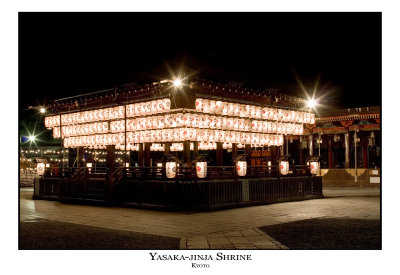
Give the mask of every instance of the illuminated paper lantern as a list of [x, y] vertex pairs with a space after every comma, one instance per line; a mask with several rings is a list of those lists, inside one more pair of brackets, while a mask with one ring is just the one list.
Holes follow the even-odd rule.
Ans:
[[284, 116], [283, 120], [287, 122], [290, 121], [291, 115], [290, 116], [290, 111], [286, 110], [284, 110], [283, 113]]
[[205, 178], [207, 175], [207, 162], [197, 162], [196, 165], [196, 173], [198, 178]]
[[227, 115], [231, 115], [230, 116], [234, 114], [235, 104], [233, 103], [228, 103], [228, 107], [227, 105], [228, 110]]
[[246, 105], [245, 108], [246, 108], [246, 112], [249, 117], [254, 118], [256, 117], [256, 110], [255, 108], [257, 107], [253, 106]]
[[203, 102], [203, 106], [202, 111], [205, 113], [209, 113], [210, 111], [210, 100], [206, 99], [204, 99]]
[[245, 161], [238, 161], [236, 167], [238, 176], [246, 176], [247, 170], [247, 162]]
[[298, 125], [298, 135], [303, 135], [303, 131], [304, 131], [303, 125]]
[[45, 164], [43, 163], [37, 163], [37, 168], [36, 166], [37, 171], [37, 175], [41, 176], [42, 175], [44, 174], [45, 168]]
[[191, 141], [196, 141], [197, 139], [197, 129], [188, 128], [187, 131], [188, 129], [188, 139]]
[[195, 106], [196, 110], [201, 112], [203, 108], [203, 99], [199, 98], [197, 98], [195, 102]]
[[228, 109], [229, 111], [228, 103], [226, 102], [222, 102], [222, 109], [221, 114], [224, 115], [228, 115]]
[[268, 108], [268, 119], [273, 120], [277, 120], [277, 114], [276, 109], [270, 108]]
[[281, 123], [281, 134], [287, 134], [287, 127], [286, 123]]
[[263, 130], [263, 122], [261, 121], [257, 121], [257, 126], [256, 131], [258, 132], [262, 132]]
[[320, 162], [310, 162], [310, 170], [311, 174], [315, 174], [315, 175], [319, 174], [320, 166]]
[[310, 120], [310, 124], [314, 124], [315, 122], [315, 114], [311, 114]]
[[276, 133], [281, 134], [282, 134], [282, 124], [281, 123], [277, 123], [277, 126]]
[[50, 124], [50, 117], [45, 117], [45, 126], [46, 128], [51, 129], [52, 128]]
[[282, 146], [284, 144], [284, 140], [283, 135], [278, 135], [277, 139], [278, 137], [278, 144], [276, 145]]
[[310, 124], [311, 120], [311, 114], [310, 113], [306, 113], [306, 119], [305, 123]]
[[257, 106], [255, 108], [255, 118], [260, 119], [262, 118], [262, 108]]
[[223, 108], [223, 102], [221, 101], [216, 101], [215, 104], [215, 113], [218, 114], [222, 114]]
[[244, 114], [243, 112], [245, 111], [244, 105], [238, 104], [234, 104], [234, 108], [233, 113], [234, 116], [240, 116], [241, 114], [245, 115]]
[[280, 174], [283, 175], [287, 175], [289, 171], [289, 162], [287, 161], [282, 161], [279, 163], [280, 169]]
[[290, 122], [295, 122], [296, 112], [294, 111], [290, 111]]
[[268, 119], [268, 108], [262, 108], [261, 113], [261, 118], [264, 119]]
[[233, 119], [233, 129], [235, 130], [239, 130], [239, 119]]
[[210, 110], [209, 108], [210, 113], [215, 113], [216, 109], [216, 101], [212, 100], [209, 101], [210, 107], [209, 106]]

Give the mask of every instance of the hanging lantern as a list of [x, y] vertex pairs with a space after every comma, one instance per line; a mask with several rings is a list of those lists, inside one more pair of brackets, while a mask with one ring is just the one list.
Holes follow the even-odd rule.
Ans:
[[210, 100], [210, 113], [215, 113], [216, 109], [216, 101], [212, 100]]
[[197, 98], [195, 102], [196, 110], [198, 111], [202, 111], [203, 105], [203, 99], [199, 98]]
[[315, 122], [315, 114], [311, 114], [310, 123], [310, 124], [314, 124]]
[[196, 165], [196, 173], [199, 179], [200, 178], [205, 178], [207, 175], [207, 162], [197, 162]]
[[166, 162], [166, 174], [167, 178], [175, 178], [176, 176], [176, 162]]
[[310, 162], [310, 170], [311, 174], [313, 174], [317, 175], [320, 169], [320, 162]]
[[235, 105], [234, 103], [228, 103], [227, 106], [227, 115], [233, 115], [234, 111]]
[[289, 162], [287, 161], [282, 161], [279, 163], [280, 167], [280, 174], [283, 175], [287, 175], [289, 171]]
[[236, 167], [238, 176], [246, 176], [247, 170], [247, 162], [245, 161], [238, 161]]
[[45, 163], [37, 163], [37, 168], [36, 166], [37, 170], [37, 175], [41, 176], [42, 175], [44, 174], [45, 168]]
[[260, 119], [261, 119], [262, 115], [262, 108], [257, 106], [255, 108], [255, 118]]

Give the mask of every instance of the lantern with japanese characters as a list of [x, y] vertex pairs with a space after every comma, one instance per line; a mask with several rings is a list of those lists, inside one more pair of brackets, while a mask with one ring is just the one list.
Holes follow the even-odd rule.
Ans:
[[320, 157], [318, 156], [310, 156], [307, 161], [308, 166], [309, 164], [310, 173], [316, 175], [318, 175], [320, 172]]
[[41, 176], [42, 175], [44, 174], [45, 168], [45, 163], [37, 163], [37, 175]]
[[236, 167], [237, 172], [238, 176], [246, 176], [247, 170], [247, 162], [245, 161], [238, 161]]
[[310, 170], [311, 174], [313, 174], [317, 175], [319, 173], [320, 167], [320, 162], [310, 162]]
[[280, 174], [283, 175], [287, 175], [289, 171], [289, 162], [287, 161], [281, 161], [279, 165], [280, 170]]
[[166, 174], [167, 178], [175, 178], [176, 176], [176, 162], [166, 162]]
[[197, 162], [196, 165], [196, 173], [198, 178], [205, 178], [207, 175], [207, 162]]

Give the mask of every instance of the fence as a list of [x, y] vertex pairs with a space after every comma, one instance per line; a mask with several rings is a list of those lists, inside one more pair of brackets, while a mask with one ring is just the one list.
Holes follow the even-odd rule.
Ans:
[[276, 202], [284, 200], [296, 200], [300, 199], [322, 197], [322, 178], [309, 175], [305, 176], [298, 176], [305, 174], [305, 170], [299, 167], [288, 176], [270, 177], [277, 174], [273, 168], [249, 167], [249, 174], [245, 177], [237, 177], [233, 167], [220, 167], [209, 167], [206, 179], [196, 179], [195, 170], [190, 167], [181, 167], [177, 169], [177, 177], [172, 180], [165, 177], [164, 169], [157, 167], [145, 167], [121, 168], [111, 175], [106, 170], [94, 172], [88, 168], [65, 168], [58, 177], [48, 174], [39, 181], [39, 198], [48, 199], [94, 201], [112, 203], [119, 205], [128, 205], [174, 209], [210, 209], [232, 207], [255, 204]]
[[106, 187], [107, 185], [109, 175], [106, 169], [100, 169], [94, 173], [91, 168], [64, 168], [59, 171], [58, 175], [53, 174], [48, 170], [45, 171], [45, 175], [39, 182], [39, 193], [35, 189], [35, 194], [38, 193], [40, 198], [53, 199], [73, 199], [92, 200], [105, 201], [107, 197]]
[[381, 175], [380, 169], [364, 169], [360, 168], [362, 169], [357, 169], [357, 182], [355, 181], [356, 169], [321, 169], [322, 181], [324, 186], [340, 186], [344, 187], [348, 186], [361, 187], [380, 187], [380, 173]]

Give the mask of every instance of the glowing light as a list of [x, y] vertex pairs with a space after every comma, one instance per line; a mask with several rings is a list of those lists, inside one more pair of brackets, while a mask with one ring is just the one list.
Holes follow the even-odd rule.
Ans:
[[40, 107], [40, 112], [43, 113], [47, 112], [46, 111], [46, 109], [42, 107], [41, 109]]
[[28, 137], [30, 142], [34, 142], [36, 139], [36, 137], [32, 135], [31, 135]]
[[307, 107], [310, 108], [314, 108], [317, 104], [316, 100], [313, 99], [309, 99], [307, 102]]
[[180, 79], [175, 79], [174, 82], [173, 81], [175, 87], [180, 87], [182, 84], [182, 80]]

